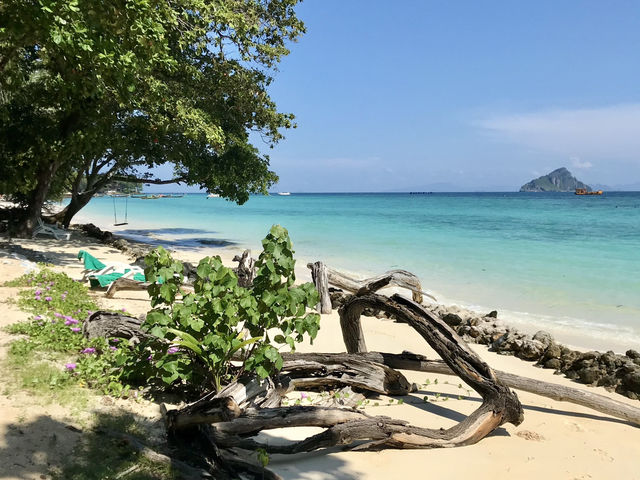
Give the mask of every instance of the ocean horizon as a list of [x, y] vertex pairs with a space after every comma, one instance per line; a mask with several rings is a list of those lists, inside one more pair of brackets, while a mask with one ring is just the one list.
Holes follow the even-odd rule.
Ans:
[[[260, 243], [273, 223], [288, 228], [299, 263], [320, 260], [334, 268], [369, 277], [397, 267], [417, 274], [425, 290], [434, 294], [440, 303], [455, 304], [482, 312], [496, 309], [506, 323], [530, 333], [544, 328], [562, 342], [586, 348], [623, 352], [629, 348], [640, 349], [640, 192], [606, 192], [603, 196], [582, 197], [569, 193], [481, 192], [431, 192], [417, 195], [406, 192], [370, 193], [292, 193], [288, 195], [252, 196], [243, 206], [199, 193], [185, 193], [183, 198], [145, 199], [97, 197], [73, 219], [78, 223], [90, 222], [129, 238], [179, 249], [251, 248], [255, 254], [261, 250]], [[129, 225], [113, 226], [126, 216]]]

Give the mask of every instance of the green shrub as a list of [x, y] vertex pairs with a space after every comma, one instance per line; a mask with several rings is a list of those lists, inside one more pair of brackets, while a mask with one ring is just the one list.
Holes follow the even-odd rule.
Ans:
[[319, 329], [319, 315], [306, 311], [317, 303], [319, 297], [312, 283], [295, 286], [293, 250], [287, 230], [280, 226], [273, 226], [263, 242], [263, 250], [256, 264], [257, 274], [252, 288], [239, 287], [236, 273], [223, 265], [219, 257], [206, 257], [199, 262], [193, 293], [184, 289], [183, 264], [172, 259], [167, 251], [159, 247], [146, 257], [146, 277], [160, 278], [162, 283], [153, 284], [149, 289], [153, 309], [148, 313], [144, 327], [156, 338], [138, 347], [138, 358], [126, 363], [130, 370], [129, 374], [138, 374], [151, 381], [161, 379], [165, 384], [186, 386], [198, 390], [217, 388], [247, 372], [253, 372], [264, 378], [281, 369], [283, 361], [278, 348], [287, 346], [293, 351], [297, 342], [302, 342], [306, 333], [312, 341]]

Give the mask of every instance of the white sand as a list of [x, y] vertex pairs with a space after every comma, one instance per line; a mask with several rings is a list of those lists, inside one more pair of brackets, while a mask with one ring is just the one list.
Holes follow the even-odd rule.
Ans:
[[[495, 479], [499, 478], [534, 479], [640, 479], [640, 428], [579, 406], [560, 402], [524, 392], [517, 392], [525, 410], [525, 421], [519, 426], [505, 425], [476, 445], [452, 449], [369, 452], [342, 452], [337, 449], [293, 456], [273, 455], [269, 467], [287, 479], [387, 479], [419, 477]], [[479, 406], [479, 395], [457, 387], [460, 382], [457, 377], [403, 371], [409, 380], [421, 384], [431, 380], [421, 391], [404, 398], [404, 405], [388, 405], [386, 396], [376, 400], [381, 406], [367, 406], [367, 413], [404, 419], [416, 425], [434, 428], [449, 427]], [[63, 418], [66, 412], [35, 410], [16, 407], [15, 399], [0, 394], [0, 478], [38, 478], [47, 472], [46, 459], [67, 451], [78, 435], [60, 432], [55, 448], [41, 439], [50, 433], [29, 431], [21, 435], [34, 436], [20, 443], [14, 443], [16, 425], [33, 420], [35, 415], [44, 419]], [[75, 257], [80, 248], [86, 249], [102, 260], [129, 261], [118, 251], [75, 234], [70, 242], [42, 239], [16, 242], [25, 247], [45, 252], [61, 270], [76, 278], [80, 278], [81, 266]], [[410, 327], [387, 320], [365, 318], [363, 324], [369, 350], [396, 352], [407, 350], [436, 358], [426, 344]], [[489, 352], [485, 347], [473, 345], [474, 349], [495, 369], [582, 389], [588, 389], [640, 408], [640, 403], [599, 388], [591, 389], [512, 357], [502, 356]], [[303, 344], [299, 351], [344, 352], [337, 313], [322, 316], [321, 330], [313, 346]], [[123, 291], [111, 300], [100, 298], [104, 307], [123, 308], [136, 315], [148, 311], [147, 293]], [[207, 254], [220, 254], [227, 265], [236, 251], [226, 248], [179, 252], [180, 259], [194, 261]], [[8, 260], [0, 257], [0, 278], [5, 279], [19, 274], [23, 268], [17, 260]], [[0, 324], [6, 325], [26, 317], [23, 313], [1, 302]], [[312, 428], [271, 432], [272, 437], [300, 438], [320, 430]], [[0, 302], [16, 293], [6, 288], [0, 288]], [[0, 335], [0, 357], [6, 349], [8, 335]], [[301, 264], [299, 277], [305, 280], [310, 277]], [[442, 395], [435, 401], [423, 402], [425, 394], [434, 401], [436, 391]], [[10, 475], [3, 472], [4, 465], [11, 465]], [[157, 410], [149, 406], [151, 416], [157, 415]]]

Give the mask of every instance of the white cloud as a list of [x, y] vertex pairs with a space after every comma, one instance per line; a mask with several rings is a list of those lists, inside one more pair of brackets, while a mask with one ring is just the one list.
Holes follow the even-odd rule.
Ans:
[[579, 160], [586, 157], [602, 159], [633, 160], [640, 163], [640, 104], [624, 104], [598, 108], [584, 109], [559, 109], [525, 113], [488, 116], [475, 125], [489, 132], [498, 140], [504, 140], [541, 150], [556, 153], [568, 157], [575, 157], [581, 168], [588, 168], [589, 162]]
[[573, 167], [581, 169], [588, 169], [592, 167], [593, 165], [591, 162], [587, 161], [583, 161], [578, 157], [574, 156], [570, 158]]

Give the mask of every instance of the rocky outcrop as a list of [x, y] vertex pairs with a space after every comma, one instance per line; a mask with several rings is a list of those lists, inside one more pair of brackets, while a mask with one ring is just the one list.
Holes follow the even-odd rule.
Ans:
[[546, 175], [542, 176], [527, 183], [520, 188], [520, 192], [574, 192], [576, 188], [586, 189], [587, 191], [591, 191], [591, 187], [577, 180], [566, 168], [562, 167], [553, 171]]
[[[563, 374], [574, 381], [592, 386], [601, 386], [633, 399], [640, 399], [640, 353], [634, 350], [628, 350], [624, 356], [613, 352], [581, 352], [557, 343], [549, 332], [539, 331], [533, 335], [526, 334], [505, 324], [499, 317], [495, 310], [487, 314], [483, 314], [455, 306], [430, 304], [426, 307], [441, 318], [459, 334], [466, 342], [488, 345], [491, 350], [504, 355], [512, 355], [524, 360], [534, 362], [540, 367], [554, 370], [556, 374]], [[350, 295], [331, 287], [330, 292], [333, 308], [338, 309]], [[385, 317], [378, 311], [367, 311], [362, 315], [370, 316]]]

